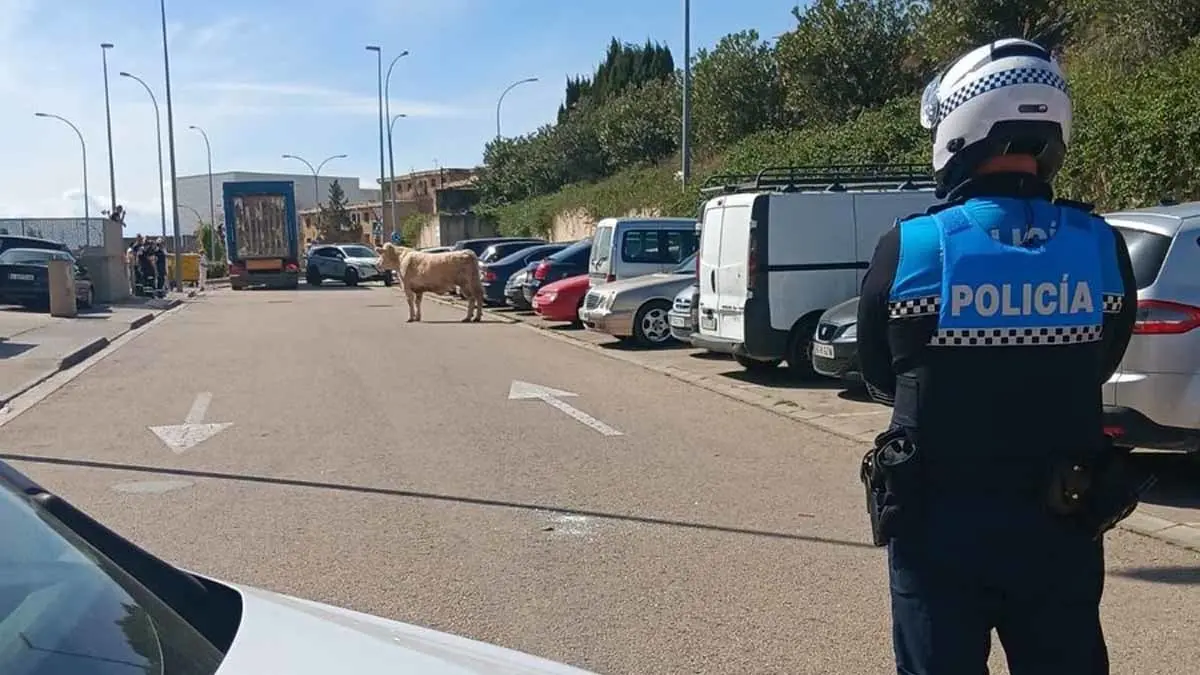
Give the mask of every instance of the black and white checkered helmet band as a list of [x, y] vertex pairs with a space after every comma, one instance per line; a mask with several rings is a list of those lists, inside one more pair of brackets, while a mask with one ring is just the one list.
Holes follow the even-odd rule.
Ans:
[[1043, 85], [1051, 87], [1069, 95], [1069, 86], [1064, 78], [1049, 68], [1023, 66], [993, 73], [969, 82], [952, 92], [943, 99], [936, 94], [941, 82], [941, 76], [930, 82], [923, 95], [921, 113], [922, 125], [930, 129], [934, 128], [955, 110], [967, 102], [981, 95], [1006, 87], [1021, 85]]

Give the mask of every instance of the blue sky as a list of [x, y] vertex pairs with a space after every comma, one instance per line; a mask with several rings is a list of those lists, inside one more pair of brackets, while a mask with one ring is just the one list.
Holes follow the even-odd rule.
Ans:
[[[410, 115], [396, 122], [394, 140], [396, 171], [478, 164], [484, 144], [494, 136], [496, 98], [509, 83], [527, 77], [540, 78], [511, 92], [502, 106], [503, 134], [518, 135], [553, 120], [568, 76], [591, 73], [612, 37], [637, 43], [649, 38], [669, 44], [679, 63], [682, 55], [682, 0], [357, 0], [353, 3], [303, 0], [167, 0], [178, 175], [205, 171], [204, 141], [188, 125], [204, 126], [212, 140], [214, 171], [304, 172], [302, 164], [279, 156], [294, 153], [314, 162], [344, 152], [349, 158], [330, 162], [322, 173], [359, 177], [372, 186], [378, 173], [377, 63], [366, 44], [382, 44], [386, 64], [404, 49], [411, 53], [396, 65], [391, 82], [391, 112]], [[155, 231], [158, 223], [158, 191], [153, 109], [143, 88], [116, 73], [125, 70], [143, 78], [157, 94], [166, 126], [158, 0], [0, 0], [0, 134], [7, 152], [0, 166], [0, 217], [55, 217], [83, 215], [79, 142], [66, 125], [33, 116], [37, 110], [62, 115], [80, 127], [88, 146], [89, 193], [93, 216], [110, 204], [100, 42], [111, 42], [109, 65], [118, 202], [126, 205], [130, 230]], [[723, 34], [752, 27], [769, 39], [792, 27], [791, 0], [692, 0], [692, 47], [712, 46]]]

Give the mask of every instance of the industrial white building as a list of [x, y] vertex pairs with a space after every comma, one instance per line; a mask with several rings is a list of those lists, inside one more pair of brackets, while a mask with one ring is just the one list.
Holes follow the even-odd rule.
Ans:
[[[212, 174], [212, 194], [215, 202], [212, 208], [218, 223], [223, 222], [222, 185], [228, 181], [292, 181], [295, 185], [296, 206], [298, 211], [315, 208], [319, 202], [327, 201], [329, 188], [333, 181], [339, 181], [349, 203], [376, 201], [380, 199], [380, 189], [362, 189], [359, 177], [321, 175], [314, 190], [314, 178], [312, 174], [279, 174], [239, 171]], [[197, 213], [206, 222], [210, 219], [208, 173], [177, 177], [180, 228], [183, 234], [191, 234], [198, 226]]]

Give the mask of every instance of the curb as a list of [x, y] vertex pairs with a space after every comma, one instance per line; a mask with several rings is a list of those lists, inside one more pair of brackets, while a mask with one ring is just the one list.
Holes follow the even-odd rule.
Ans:
[[[108, 347], [113, 341], [130, 332], [144, 326], [154, 320], [161, 312], [147, 312], [130, 321], [127, 328], [111, 338], [101, 337], [90, 341], [69, 352], [59, 359], [57, 367], [42, 373], [10, 391], [0, 395], [0, 409], [4, 408], [13, 400], [65, 370], [69, 369], [79, 364]], [[169, 303], [167, 309], [172, 309], [182, 304], [177, 298], [173, 304]]]
[[0, 408], [7, 406], [9, 402], [44, 382], [60, 372], [68, 369], [78, 364], [107, 347], [110, 343], [109, 338], [101, 337], [86, 343], [68, 353], [61, 358], [55, 368], [42, 373], [0, 396]]
[[[519, 324], [546, 337], [688, 383], [709, 391], [810, 426], [838, 437], [858, 443], [871, 443], [870, 439], [861, 438], [827, 426], [821, 419], [824, 415], [801, 409], [792, 401], [754, 392], [722, 382], [714, 382], [707, 377], [669, 366], [645, 363], [625, 353], [603, 349], [596, 345], [533, 325], [526, 321], [502, 315], [484, 307], [484, 313], [507, 323]], [[1135, 511], [1127, 518], [1118, 524], [1118, 528], [1196, 552], [1200, 552], [1200, 528]], [[451, 299], [430, 295], [439, 304], [461, 308], [466, 305]]]
[[130, 321], [129, 326], [129, 330], [135, 330], [152, 321], [156, 315], [152, 312], [148, 312]]

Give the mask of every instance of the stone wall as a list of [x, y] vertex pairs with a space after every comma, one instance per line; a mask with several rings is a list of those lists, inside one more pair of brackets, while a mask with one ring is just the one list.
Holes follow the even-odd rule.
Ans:
[[[548, 239], [555, 242], [572, 241], [592, 236], [598, 219], [593, 217], [586, 210], [578, 209], [576, 210], [563, 212], [555, 216]], [[661, 217], [661, 212], [658, 208], [650, 209], [633, 209], [621, 217]]]

